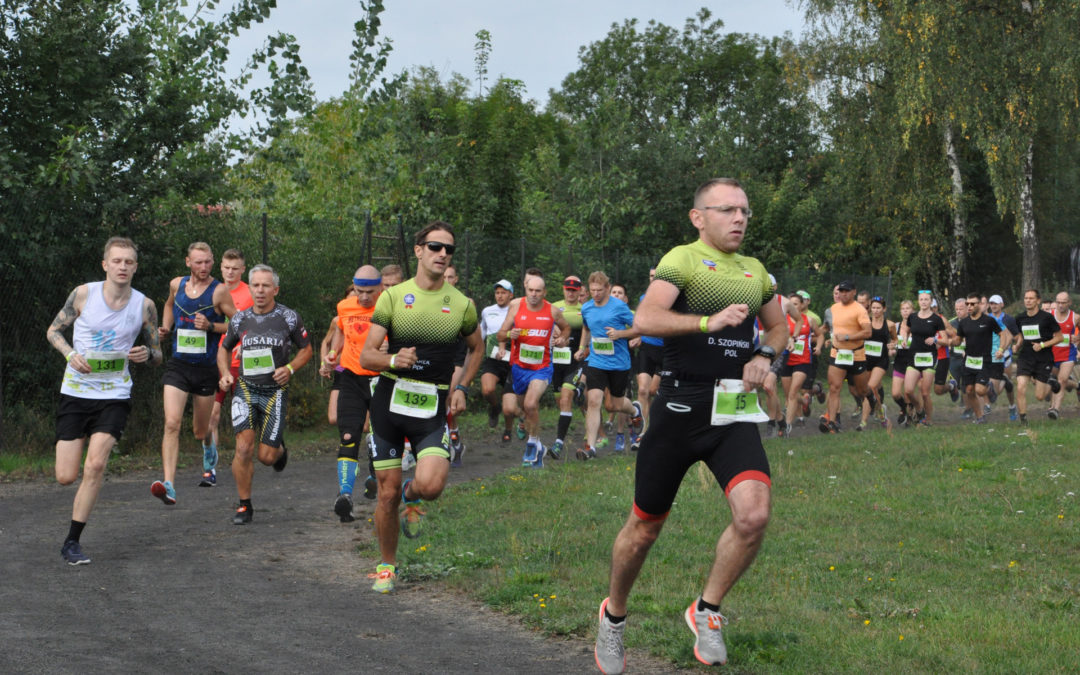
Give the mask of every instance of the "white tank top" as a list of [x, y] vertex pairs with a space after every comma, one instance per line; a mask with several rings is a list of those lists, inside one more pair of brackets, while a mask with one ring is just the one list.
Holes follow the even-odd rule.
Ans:
[[74, 322], [73, 337], [73, 348], [89, 362], [94, 372], [87, 374], [76, 372], [70, 364], [66, 368], [61, 389], [63, 394], [85, 399], [130, 399], [131, 385], [127, 356], [143, 326], [144, 294], [133, 289], [126, 306], [118, 310], [111, 309], [104, 299], [103, 288], [104, 282], [87, 283], [88, 291], [85, 306]]

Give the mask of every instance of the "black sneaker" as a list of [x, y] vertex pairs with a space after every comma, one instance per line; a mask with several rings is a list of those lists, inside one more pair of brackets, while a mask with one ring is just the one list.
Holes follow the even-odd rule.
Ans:
[[501, 443], [505, 444], [509, 443], [511, 440], [511, 435], [509, 431], [504, 431], [501, 438]]
[[833, 421], [829, 423], [828, 428], [828, 433], [835, 434], [840, 433], [841, 429], [837, 422]]
[[826, 393], [819, 382], [815, 382], [812, 386], [812, 394], [817, 400], [819, 404], [824, 404], [826, 399]]
[[830, 423], [829, 419], [827, 415], [823, 415], [819, 417], [819, 423], [818, 428], [821, 433], [830, 433]]
[[92, 560], [82, 552], [79, 541], [69, 540], [64, 542], [61, 552], [63, 559], [71, 566], [89, 564]]
[[364, 496], [367, 499], [372, 500], [376, 498], [377, 494], [377, 486], [378, 488], [377, 479], [373, 476], [369, 475], [365, 480], [364, 487], [365, 487]]
[[340, 493], [335, 500], [334, 511], [340, 518], [340, 522], [344, 523], [353, 522], [355, 518], [352, 510], [353, 506], [351, 495], [347, 493]]
[[995, 403], [998, 395], [995, 385], [991, 381], [988, 386], [987, 394], [989, 402], [992, 404]]
[[252, 523], [253, 509], [250, 505], [238, 504], [232, 520], [233, 524], [238, 525]]
[[1048, 379], [1048, 383], [1051, 389], [1052, 393], [1056, 394], [1061, 391], [1061, 385], [1057, 378], [1052, 377]]
[[277, 472], [282, 472], [286, 467], [288, 460], [288, 452], [283, 440], [282, 443], [282, 453], [278, 459], [273, 463], [272, 468]]
[[1047, 412], [1048, 419], [1055, 420], [1059, 419], [1059, 412], [1056, 408], [1051, 408]]
[[955, 403], [959, 400], [959, 394], [960, 396], [959, 388], [955, 380], [948, 380], [948, 391], [951, 401]]

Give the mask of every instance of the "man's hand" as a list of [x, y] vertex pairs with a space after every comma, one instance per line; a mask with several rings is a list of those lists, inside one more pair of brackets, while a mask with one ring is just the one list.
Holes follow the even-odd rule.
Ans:
[[196, 313], [193, 322], [195, 329], [199, 330], [208, 331], [212, 328], [212, 324], [206, 316], [200, 313]]
[[767, 392], [775, 391], [775, 377], [772, 379], [771, 388], [766, 384], [766, 378], [771, 372], [769, 359], [763, 356], [754, 356], [744, 365], [743, 374], [743, 379], [744, 391], [752, 391], [757, 388], [764, 386]]
[[289, 382], [293, 373], [287, 366], [283, 366], [276, 369], [275, 370], [272, 376], [273, 379], [278, 385], [283, 386]]
[[466, 395], [460, 390], [455, 388], [450, 397], [450, 414], [455, 416], [463, 412], [466, 407]]
[[134, 363], [143, 363], [149, 360], [151, 354], [148, 346], [134, 346], [128, 353], [128, 360]]
[[393, 369], [410, 369], [417, 362], [416, 351], [416, 347], [410, 347], [408, 348], [403, 348], [393, 356]]
[[219, 378], [219, 386], [220, 390], [228, 392], [233, 385], [235, 381], [234, 377], [231, 373], [227, 373]]
[[708, 332], [715, 332], [731, 326], [737, 326], [743, 323], [749, 315], [749, 307], [745, 304], [734, 304], [728, 306], [723, 310], [709, 316], [707, 323]]
[[87, 374], [92, 372], [90, 365], [81, 354], [74, 353], [69, 361], [69, 362], [73, 369], [80, 373]]

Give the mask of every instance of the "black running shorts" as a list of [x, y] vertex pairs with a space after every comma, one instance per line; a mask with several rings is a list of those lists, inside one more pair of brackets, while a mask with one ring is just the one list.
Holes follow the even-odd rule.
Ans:
[[175, 359], [169, 359], [162, 380], [163, 386], [171, 386], [192, 395], [201, 397], [212, 396], [219, 390], [220, 375], [216, 366], [206, 366], [189, 364]]
[[429, 455], [439, 456], [450, 461], [449, 434], [446, 424], [447, 389], [439, 389], [435, 416], [421, 419], [390, 411], [390, 403], [395, 381], [388, 377], [380, 376], [372, 398], [370, 447], [376, 471], [394, 469], [400, 469], [405, 439], [410, 440], [416, 460]]
[[[372, 377], [360, 375], [348, 370], [340, 373], [339, 384], [339, 393], [337, 405], [337, 424], [342, 444], [358, 442], [363, 432], [363, 428], [368, 415], [372, 398]], [[350, 438], [346, 439], [347, 434]]]
[[130, 399], [89, 399], [62, 394], [56, 417], [56, 441], [68, 441], [82, 439], [100, 432], [107, 433], [120, 440], [131, 408]]
[[629, 370], [615, 371], [596, 368], [588, 365], [585, 370], [586, 382], [586, 390], [607, 389], [613, 398], [625, 396], [629, 382]]

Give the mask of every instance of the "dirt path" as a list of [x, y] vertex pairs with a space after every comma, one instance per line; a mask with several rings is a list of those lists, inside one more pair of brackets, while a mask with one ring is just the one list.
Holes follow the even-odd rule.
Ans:
[[[243, 527], [230, 524], [236, 490], [226, 465], [215, 489], [196, 488], [198, 466], [180, 470], [177, 506], [167, 508], [148, 494], [154, 474], [141, 472], [109, 478], [81, 541], [94, 563], [76, 568], [64, 564], [58, 552], [69, 522], [74, 489], [45, 481], [0, 485], [0, 673], [79, 672], [321, 672], [340, 671], [418, 673], [548, 673], [595, 672], [591, 641], [544, 639], [512, 619], [445, 590], [437, 583], [400, 584], [397, 593], [383, 596], [369, 590], [374, 561], [357, 557], [356, 543], [370, 538], [371, 502], [358, 498], [358, 523], [340, 524], [331, 509], [336, 487], [333, 454], [312, 459], [292, 459], [283, 474], [258, 466], [254, 483], [254, 523]], [[520, 460], [516, 450], [474, 439], [465, 457], [465, 468], [452, 471], [451, 480], [457, 482], [515, 467]], [[675, 668], [638, 654], [631, 654], [632, 673], [673, 672]]]

